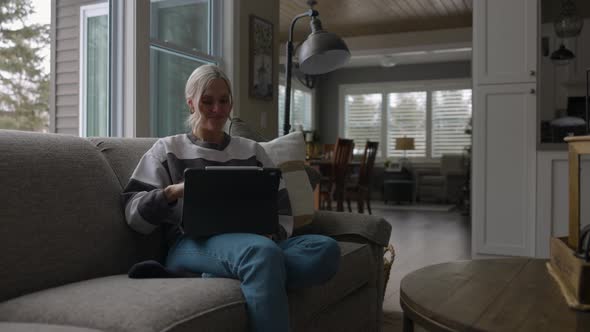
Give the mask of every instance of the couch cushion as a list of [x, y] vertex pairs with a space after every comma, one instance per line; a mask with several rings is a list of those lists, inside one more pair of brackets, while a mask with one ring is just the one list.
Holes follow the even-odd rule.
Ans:
[[232, 118], [230, 125], [229, 135], [233, 136], [237, 136], [247, 138], [253, 140], [257, 142], [264, 142], [269, 141], [262, 134], [255, 130], [243, 120], [239, 118], [235, 117], [236, 118]]
[[26, 323], [0, 322], [0, 331], [5, 332], [100, 332], [99, 330], [70, 326], [56, 325], [42, 324]]
[[116, 138], [95, 137], [87, 139], [102, 153], [117, 177], [122, 188], [125, 188], [132, 174], [145, 152], [150, 149], [157, 140], [157, 138]]
[[[117, 178], [122, 192], [129, 180], [139, 161], [146, 151], [150, 149], [157, 140], [157, 138], [121, 138], [93, 137], [87, 139], [104, 157]], [[142, 253], [145, 259], [154, 259], [158, 261], [163, 262], [165, 258], [167, 249], [167, 243], [160, 227], [149, 235], [144, 235], [136, 234], [137, 240], [135, 246], [138, 251]]]
[[75, 136], [0, 130], [0, 217], [0, 241], [2, 248], [0, 255], [0, 301], [38, 290], [102, 276], [124, 273], [142, 254], [135, 245], [136, 235], [125, 222], [120, 199], [121, 190], [117, 179], [107, 162], [88, 141]]
[[[54, 324], [84, 326], [97, 329], [123, 331], [183, 331], [193, 329], [204, 330], [244, 331], [248, 331], [248, 323], [244, 300], [237, 280], [218, 278], [162, 279], [130, 279], [125, 276], [119, 275], [76, 283], [23, 296], [0, 304], [0, 320], [10, 321], [43, 322]], [[290, 309], [293, 326], [306, 323], [328, 307], [336, 303], [374, 279], [374, 270], [369, 249], [366, 244], [339, 242], [342, 255], [340, 269], [336, 276], [324, 285], [310, 288], [289, 290]]]
[[81, 326], [109, 331], [135, 331], [139, 332], [162, 331], [214, 330], [233, 331], [247, 331], [247, 319], [244, 300], [237, 280], [217, 278], [157, 279], [130, 279], [123, 274], [76, 283], [23, 296], [0, 304], [0, 320], [31, 322], [45, 322], [53, 324]]
[[327, 308], [333, 305], [363, 286], [376, 279], [376, 273], [370, 249], [367, 244], [363, 244], [348, 242], [338, 242], [341, 249], [341, 259], [340, 268], [338, 272], [330, 281], [323, 285], [309, 288], [292, 290], [289, 291], [289, 297], [292, 326], [304, 325]]

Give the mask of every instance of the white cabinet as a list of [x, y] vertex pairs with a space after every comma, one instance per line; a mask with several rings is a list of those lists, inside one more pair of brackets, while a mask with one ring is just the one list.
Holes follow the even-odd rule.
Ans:
[[539, 0], [474, 0], [473, 5], [474, 20], [473, 29], [473, 46], [474, 74], [475, 84], [536, 83], [537, 69], [538, 4]]
[[472, 255], [477, 256], [483, 254], [525, 256], [535, 256], [536, 194], [536, 175], [537, 77], [539, 0], [475, 0], [473, 15], [473, 80], [474, 84], [472, 190]]
[[473, 189], [473, 254], [487, 254], [529, 256], [534, 256], [535, 226], [536, 150], [536, 96], [534, 83], [527, 84], [498, 84], [477, 86], [474, 96], [473, 177], [472, 181]]

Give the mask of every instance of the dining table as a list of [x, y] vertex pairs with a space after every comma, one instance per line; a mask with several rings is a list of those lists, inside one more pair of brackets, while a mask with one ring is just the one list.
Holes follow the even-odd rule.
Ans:
[[[320, 174], [322, 178], [330, 178], [331, 172], [332, 160], [328, 159], [319, 159], [314, 158], [306, 160], [306, 164], [317, 170]], [[320, 207], [320, 183], [314, 189], [314, 209], [319, 211]], [[349, 161], [348, 168], [349, 166], [349, 176], [355, 172], [359, 167], [360, 169], [361, 161], [357, 160], [352, 159], [354, 160]]]

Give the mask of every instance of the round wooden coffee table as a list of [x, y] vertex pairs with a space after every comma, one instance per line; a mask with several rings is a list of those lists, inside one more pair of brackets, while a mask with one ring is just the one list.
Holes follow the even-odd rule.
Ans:
[[538, 259], [492, 259], [488, 260], [459, 261], [429, 266], [413, 272], [404, 277], [401, 282], [400, 301], [404, 314], [404, 331], [413, 331], [414, 322], [431, 331], [590, 331], [590, 312], [582, 312], [573, 310], [568, 307], [556, 283], [549, 274], [545, 265], [547, 261]]

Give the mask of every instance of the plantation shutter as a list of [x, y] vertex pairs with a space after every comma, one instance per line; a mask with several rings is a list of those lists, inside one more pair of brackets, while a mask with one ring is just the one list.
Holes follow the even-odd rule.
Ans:
[[465, 89], [463, 90], [444, 90], [432, 92], [432, 157], [436, 158], [440, 157], [444, 154], [458, 154], [463, 153], [465, 148], [471, 146], [471, 136], [464, 133], [468, 125], [472, 115], [472, 93], [471, 89]]
[[345, 95], [345, 138], [353, 139], [355, 144], [355, 154], [361, 153], [364, 149], [366, 141], [381, 142], [382, 100], [382, 94], [376, 93], [374, 94], [349, 94]]
[[404, 151], [395, 149], [395, 139], [401, 137], [414, 138], [415, 149], [405, 151], [406, 157], [426, 157], [426, 122], [427, 92], [423, 91], [413, 92], [389, 93], [387, 109], [388, 116], [387, 139], [389, 143], [387, 150], [388, 157], [404, 157]]
[[[302, 125], [303, 129], [307, 131], [312, 130], [312, 96], [311, 92], [301, 90], [292, 88], [290, 119], [291, 128], [295, 129], [298, 125]], [[283, 131], [285, 100], [285, 91], [286, 89], [284, 85], [279, 85], [278, 105], [279, 109], [278, 115], [279, 125], [278, 135], [283, 136]]]

